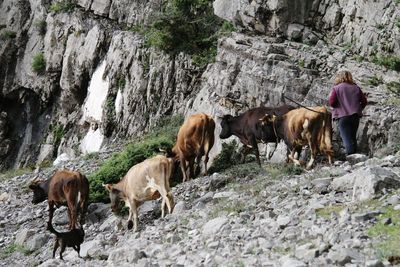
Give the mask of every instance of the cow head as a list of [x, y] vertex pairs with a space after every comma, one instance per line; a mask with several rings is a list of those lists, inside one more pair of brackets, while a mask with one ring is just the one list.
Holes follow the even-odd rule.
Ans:
[[276, 138], [275, 130], [274, 129], [274, 125], [273, 125], [277, 118], [278, 117], [274, 114], [266, 114], [265, 116], [260, 119], [259, 120], [259, 124], [257, 124], [261, 126], [261, 132], [262, 140], [266, 141], [267, 142], [274, 141]]
[[30, 188], [33, 192], [33, 196], [32, 203], [35, 204], [42, 202], [48, 198], [48, 190], [46, 190], [47, 188], [48, 181], [38, 180], [34, 180], [29, 186], [29, 190]]
[[221, 139], [225, 139], [230, 137], [232, 134], [232, 132], [230, 126], [231, 121], [232, 123], [233, 117], [234, 116], [228, 115], [224, 115], [221, 119], [221, 123], [220, 123], [222, 130], [221, 128], [221, 132], [219, 136]]
[[112, 184], [103, 184], [103, 185], [108, 192], [109, 190], [109, 195], [111, 203], [111, 208], [112, 212], [118, 212], [122, 209], [123, 203], [123, 193], [121, 190], [114, 188]]
[[277, 117], [275, 114], [265, 114], [265, 116], [260, 119], [259, 119], [261, 123], [262, 127], [263, 126], [274, 123]]

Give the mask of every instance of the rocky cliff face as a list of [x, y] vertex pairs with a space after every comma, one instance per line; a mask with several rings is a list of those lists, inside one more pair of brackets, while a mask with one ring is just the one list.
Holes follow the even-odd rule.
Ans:
[[[52, 160], [62, 154], [68, 158], [97, 150], [116, 137], [128, 138], [139, 135], [162, 116], [179, 113], [207, 112], [216, 117], [225, 113], [235, 114], [260, 104], [277, 105], [283, 103], [285, 95], [307, 105], [325, 104], [331, 87], [333, 74], [340, 68], [349, 68], [363, 89], [370, 94], [370, 104], [365, 112], [370, 116], [363, 118], [359, 133], [364, 153], [378, 153], [386, 142], [398, 142], [396, 132], [399, 127], [398, 110], [387, 103], [386, 83], [398, 80], [398, 72], [374, 64], [369, 60], [374, 56], [382, 54], [393, 56], [400, 54], [400, 34], [396, 22], [399, 16], [399, 5], [393, 0], [374, 2], [358, 0], [350, 1], [266, 1], [214, 0], [215, 14], [236, 24], [236, 31], [230, 36], [219, 40], [216, 62], [203, 70], [194, 67], [189, 56], [181, 54], [174, 57], [144, 46], [143, 36], [130, 30], [135, 26], [148, 23], [161, 9], [162, 1], [61, 1], [61, 9], [54, 8], [54, 1], [3, 0], [0, 4], [0, 53], [1, 57], [0, 76], [0, 149], [1, 168], [28, 166]], [[33, 71], [32, 66], [38, 55], [42, 55], [46, 67], [40, 71]], [[220, 145], [218, 138], [213, 154], [218, 152]], [[370, 80], [378, 78], [379, 83], [372, 86]]]

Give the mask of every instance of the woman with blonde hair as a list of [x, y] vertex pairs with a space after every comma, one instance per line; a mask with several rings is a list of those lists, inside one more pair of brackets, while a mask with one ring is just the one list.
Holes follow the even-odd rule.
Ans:
[[362, 111], [367, 104], [366, 95], [362, 92], [360, 88], [353, 80], [352, 74], [347, 69], [339, 72], [336, 76], [335, 85], [332, 90], [329, 99], [329, 104], [333, 109], [332, 113], [333, 119], [338, 120], [339, 129], [340, 135], [344, 144], [347, 155], [353, 154], [357, 152], [357, 143], [356, 136], [359, 124], [360, 117], [362, 117]]

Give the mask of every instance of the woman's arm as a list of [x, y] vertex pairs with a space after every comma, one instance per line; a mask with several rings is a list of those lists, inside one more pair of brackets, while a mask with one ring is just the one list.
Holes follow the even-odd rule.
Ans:
[[329, 98], [329, 103], [331, 107], [336, 107], [338, 103], [336, 92], [333, 88], [332, 90]]

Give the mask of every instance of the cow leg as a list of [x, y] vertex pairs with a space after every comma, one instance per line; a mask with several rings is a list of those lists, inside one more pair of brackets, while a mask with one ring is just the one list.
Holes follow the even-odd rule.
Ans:
[[48, 224], [52, 224], [52, 220], [54, 212], [54, 203], [53, 201], [49, 201], [48, 203], [49, 209], [49, 215]]
[[80, 221], [81, 227], [85, 222], [85, 221], [88, 205], [88, 200], [86, 197], [85, 199], [81, 199], [80, 206], [81, 211], [80, 212]]
[[195, 158], [190, 158], [189, 161], [189, 173], [188, 180], [189, 180], [194, 177], [194, 166]]
[[[128, 227], [129, 231], [133, 226], [134, 230], [132, 231], [136, 232], [138, 228], [138, 212], [137, 210], [138, 206], [135, 200], [129, 202], [129, 212], [128, 223]], [[133, 221], [132, 223], [132, 219], [133, 217]]]
[[163, 219], [165, 215], [165, 205], [167, 206], [169, 214], [173, 213], [172, 212], [173, 206], [173, 198], [171, 192], [167, 192], [164, 188], [160, 188], [160, 193], [162, 197], [162, 203], [161, 207], [162, 217]]
[[74, 202], [75, 201], [68, 201], [67, 199], [68, 203], [68, 208], [70, 212], [70, 225], [69, 229], [71, 230], [76, 228], [77, 216], [77, 207]]
[[246, 145], [243, 146], [242, 158], [241, 163], [245, 163], [245, 160], [248, 153], [250, 152], [251, 148], [252, 147], [249, 147]]
[[332, 165], [332, 158], [331, 154], [327, 154], [329, 164]]
[[311, 153], [310, 160], [307, 165], [306, 168], [307, 170], [311, 169], [315, 160], [316, 156], [317, 148], [315, 143], [314, 145], [310, 138], [309, 140], [309, 144]]
[[168, 198], [167, 205], [170, 215], [172, 213], [175, 205], [173, 197], [171, 192], [168, 192], [167, 197]]
[[208, 174], [207, 164], [209, 159], [208, 153], [209, 153], [208, 151], [205, 155], [204, 164], [204, 169], [205, 167], [204, 173], [207, 177]]
[[251, 140], [252, 146], [254, 149], [255, 154], [258, 165], [261, 167], [261, 164], [259, 152], [257, 141], [256, 140], [254, 136]]
[[199, 174], [201, 171], [201, 165], [200, 167], [201, 163], [202, 156], [200, 153], [196, 158], [196, 167], [194, 173], [195, 171], [195, 175]]
[[295, 158], [296, 148], [297, 147], [293, 147], [291, 150], [290, 155], [289, 153], [289, 158], [295, 165], [299, 165], [300, 166], [301, 164], [299, 160]]
[[187, 169], [186, 161], [182, 156], [180, 159], [180, 165], [183, 176], [183, 181], [184, 183], [187, 179], [188, 181], [187, 175], [187, 171], [186, 173]]

